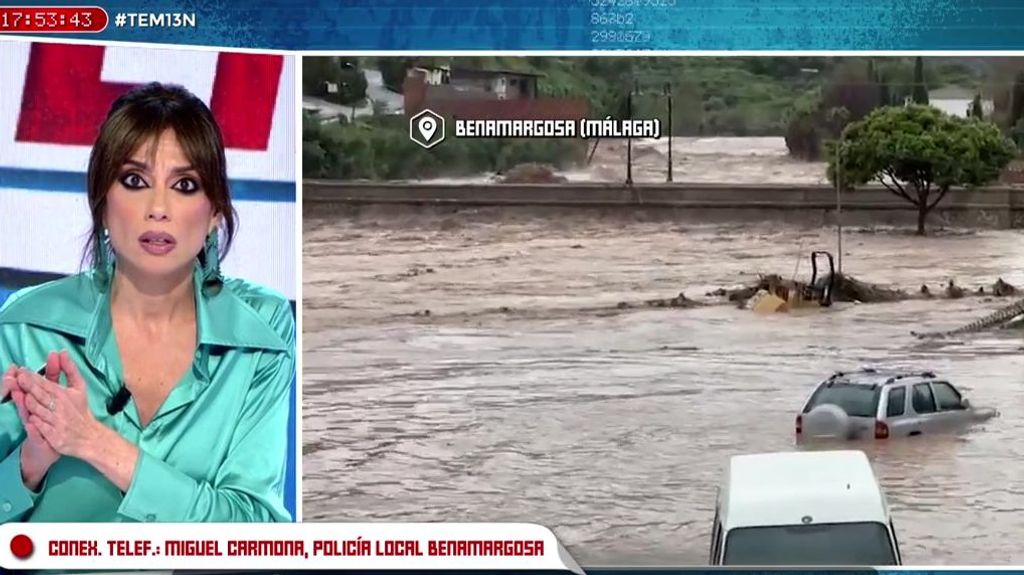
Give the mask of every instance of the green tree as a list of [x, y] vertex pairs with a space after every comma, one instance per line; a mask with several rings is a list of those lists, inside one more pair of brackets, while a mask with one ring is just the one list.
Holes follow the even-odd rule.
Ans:
[[860, 120], [877, 107], [884, 104], [880, 99], [880, 90], [876, 82], [874, 66], [869, 63], [866, 68], [863, 63], [856, 60], [852, 60], [837, 67], [822, 88], [822, 99], [821, 108], [823, 112], [836, 108], [844, 108], [848, 111], [849, 119], [853, 121]]
[[325, 82], [336, 82], [340, 71], [333, 57], [312, 57], [303, 59], [303, 87], [304, 93], [308, 95], [321, 96], [325, 95], [324, 86]]
[[832, 107], [824, 113], [824, 124], [832, 138], [838, 138], [849, 123], [851, 119], [849, 110], [844, 107]]
[[1010, 129], [1010, 135], [1013, 140], [1019, 148], [1024, 146], [1024, 119], [1019, 119]]
[[[954, 186], [978, 187], [995, 180], [1017, 152], [1014, 146], [994, 124], [953, 117], [931, 106], [881, 107], [861, 121], [852, 123], [844, 131], [839, 150], [841, 186], [846, 188], [875, 181], [918, 208], [917, 233], [924, 236], [926, 217]], [[834, 143], [830, 143], [828, 178], [834, 182], [836, 172]]]
[[398, 93], [402, 93], [407, 72], [412, 63], [411, 59], [396, 57], [380, 57], [377, 62], [377, 66], [381, 73], [383, 84], [390, 90]]
[[984, 118], [983, 108], [982, 107], [981, 98], [980, 94], [976, 94], [972, 101], [971, 106], [969, 112], [969, 116], [980, 120]]
[[923, 58], [919, 56], [915, 58], [915, 62], [912, 99], [917, 104], [927, 105], [929, 102], [928, 93], [925, 81]]
[[788, 121], [785, 136], [785, 141], [791, 156], [807, 161], [815, 161], [819, 159], [821, 154], [821, 142], [820, 133], [817, 126], [818, 122], [818, 115], [814, 110], [794, 109]]
[[893, 99], [888, 82], [881, 71], [876, 68], [874, 70], [874, 81], [878, 89], [878, 100], [880, 106], [888, 106], [893, 104]]
[[822, 139], [837, 138], [849, 122], [861, 119], [879, 106], [887, 105], [889, 97], [888, 87], [880, 80], [880, 73], [873, 60], [850, 59], [834, 68], [820, 90], [801, 97], [790, 109], [785, 124], [785, 139], [791, 155], [801, 159], [814, 161], [821, 157]]
[[1024, 71], [1019, 71], [1016, 75], [1012, 86], [1011, 97], [1011, 109], [1007, 124], [1011, 127], [1015, 127], [1024, 116]]
[[[333, 101], [345, 105], [357, 104], [365, 98], [367, 86], [365, 75], [359, 65], [358, 59], [350, 59], [340, 60], [335, 57], [313, 57], [303, 60], [303, 87], [305, 95], [310, 95]], [[333, 85], [337, 91], [330, 91], [328, 85]]]
[[339, 89], [335, 99], [339, 103], [345, 105], [353, 105], [362, 102], [365, 98], [368, 85], [364, 72], [359, 66], [358, 61], [343, 61], [340, 62]]

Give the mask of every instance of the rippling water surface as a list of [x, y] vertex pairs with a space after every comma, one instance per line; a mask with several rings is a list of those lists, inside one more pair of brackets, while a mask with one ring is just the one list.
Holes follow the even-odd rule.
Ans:
[[[774, 225], [709, 225], [621, 221], [584, 217], [549, 219], [364, 212], [358, 217], [322, 217], [307, 213], [304, 240], [304, 516], [306, 520], [529, 521], [550, 525], [581, 564], [704, 564], [716, 485], [730, 454], [794, 449], [793, 417], [815, 382], [835, 370], [869, 364], [928, 368], [948, 374], [976, 404], [999, 407], [1002, 416], [961, 435], [862, 444], [889, 495], [907, 564], [1007, 564], [1024, 562], [1019, 540], [1024, 526], [1024, 335], [996, 333], [924, 346], [907, 332], [957, 327], [1011, 300], [977, 298], [852, 305], [762, 317], [724, 304], [692, 309], [646, 308], [643, 300], [685, 293], [696, 300], [712, 289], [746, 283], [760, 271], [807, 277], [806, 252], [833, 246], [833, 231]], [[928, 282], [934, 290], [951, 278], [972, 288], [999, 278], [1024, 286], [1024, 245], [1018, 232], [949, 233], [920, 239], [898, 231], [850, 232], [845, 239], [844, 271], [861, 279], [911, 289]]]

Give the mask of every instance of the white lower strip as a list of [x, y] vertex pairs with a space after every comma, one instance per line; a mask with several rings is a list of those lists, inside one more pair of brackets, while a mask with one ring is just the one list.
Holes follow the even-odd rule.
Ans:
[[8, 569], [170, 569], [174, 570], [197, 569], [279, 570], [310, 569], [385, 569], [404, 570], [427, 569], [475, 569], [556, 570], [583, 573], [549, 529], [533, 524], [384, 523], [376, 524], [339, 523], [255, 524], [165, 524], [155, 523], [69, 524], [9, 523], [0, 526], [0, 567]]

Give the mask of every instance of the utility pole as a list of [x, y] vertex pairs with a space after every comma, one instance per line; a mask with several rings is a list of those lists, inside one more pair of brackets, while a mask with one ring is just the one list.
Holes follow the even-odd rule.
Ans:
[[842, 243], [842, 224], [841, 181], [840, 175], [841, 165], [841, 148], [843, 140], [843, 136], [841, 132], [839, 140], [836, 146], [836, 153], [835, 157], [836, 173], [835, 177], [836, 183], [836, 212], [837, 234], [837, 242], [838, 272], [841, 277], [842, 274], [842, 258], [843, 254]]
[[[627, 138], [627, 169], [626, 184], [631, 186], [633, 184], [632, 173], [632, 139], [631, 136]], [[636, 86], [636, 79], [634, 83], [627, 95], [627, 119], [632, 119], [632, 101]]]
[[667, 162], [668, 166], [667, 177], [667, 182], [673, 182], [673, 163], [672, 159], [673, 127], [672, 102], [672, 94], [671, 83], [667, 82], [665, 85], [665, 94], [667, 97], [667, 121], [668, 125], [667, 129], [668, 145], [668, 157]]

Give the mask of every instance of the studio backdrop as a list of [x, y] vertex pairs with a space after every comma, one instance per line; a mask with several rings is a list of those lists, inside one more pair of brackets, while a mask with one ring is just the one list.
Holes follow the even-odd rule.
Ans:
[[[93, 46], [0, 41], [0, 304], [18, 288], [81, 271], [90, 222], [85, 190], [85, 174], [92, 145], [111, 104], [124, 90], [153, 81], [181, 84], [209, 104], [224, 134], [231, 191], [239, 223], [236, 241], [222, 267], [225, 274], [261, 283], [283, 294], [294, 303], [296, 295], [295, 202], [295, 134], [294, 59], [288, 56], [207, 51]], [[296, 459], [293, 393], [286, 501], [294, 517]]]

